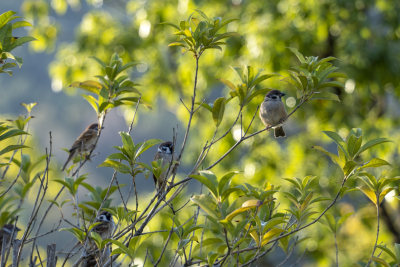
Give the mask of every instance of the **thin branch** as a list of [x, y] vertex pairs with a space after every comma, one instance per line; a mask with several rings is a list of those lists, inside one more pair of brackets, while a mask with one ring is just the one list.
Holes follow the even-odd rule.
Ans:
[[171, 238], [174, 231], [174, 227], [175, 223], [173, 219], [173, 221], [172, 226], [167, 239], [164, 246], [163, 247], [160, 255], [158, 259], [154, 265], [156, 267], [160, 262], [162, 258], [164, 253], [165, 253], [166, 248]]
[[337, 239], [337, 235], [335, 230], [334, 236], [335, 248], [335, 254], [336, 266], [339, 267], [339, 253]]
[[295, 248], [298, 243], [298, 239], [300, 238], [296, 237], [296, 241], [295, 239], [293, 246], [290, 249], [289, 253], [287, 253], [287, 255], [283, 261], [276, 266], [277, 267], [285, 266], [283, 265], [288, 261], [290, 257], [293, 253]]
[[369, 267], [371, 263], [378, 244], [379, 235], [380, 231], [380, 206], [379, 201], [380, 203], [379, 194], [380, 196], [379, 192], [376, 192], [376, 207], [377, 221], [376, 238], [374, 246], [372, 251], [371, 256], [367, 264], [366, 263], [366, 267]]
[[188, 112], [190, 113], [190, 111], [188, 107], [186, 105], [182, 99], [183, 98], [179, 98], [181, 102]]
[[182, 143], [181, 150], [179, 155], [177, 159], [178, 163], [180, 163], [181, 158], [183, 154], [187, 141], [189, 134], [194, 113], [194, 108], [196, 96], [197, 84], [198, 77], [199, 59], [200, 58], [199, 56], [195, 58], [196, 60], [195, 78], [194, 82], [192, 99], [191, 106], [188, 123], [187, 126], [183, 142]]
[[[20, 261], [21, 257], [22, 249], [26, 240], [28, 236], [31, 232], [36, 221], [39, 210], [42, 204], [48, 188], [48, 183], [49, 179], [48, 175], [50, 163], [52, 155], [52, 136], [50, 131], [49, 135], [50, 139], [50, 144], [49, 151], [48, 153], [46, 148], [46, 166], [44, 171], [43, 174], [39, 188], [34, 204], [31, 215], [29, 220], [25, 231], [22, 238], [21, 239], [21, 245], [18, 251], [17, 262], [18, 264]], [[43, 192], [42, 194], [42, 190], [43, 188]], [[44, 185], [45, 182], [45, 187]]]

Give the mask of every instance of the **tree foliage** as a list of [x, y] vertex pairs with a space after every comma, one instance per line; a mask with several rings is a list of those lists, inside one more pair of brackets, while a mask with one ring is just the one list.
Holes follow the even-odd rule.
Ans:
[[[398, 48], [397, 2], [383, 3], [327, 1], [316, 3], [289, 0], [284, 2], [244, 1], [195, 3], [180, 1], [180, 8], [172, 10], [173, 1], [124, 2], [126, 10], [118, 7], [118, 3], [106, 3], [103, 9], [91, 9], [85, 14], [74, 42], [57, 49], [55, 59], [50, 68], [51, 78], [62, 81], [66, 92], [71, 93], [73, 88], [84, 89], [82, 96], [94, 110], [101, 126], [110, 110], [122, 107], [130, 112], [129, 129], [120, 131], [121, 142], [99, 167], [113, 169], [108, 185], [94, 185], [87, 181], [91, 174], [80, 173], [89, 162], [87, 157], [76, 160], [65, 175], [52, 162], [52, 136], [45, 154], [41, 155], [37, 146], [29, 151], [26, 143], [33, 104], [24, 104], [27, 114], [0, 124], [0, 205], [0, 226], [14, 224], [21, 228], [13, 258], [7, 258], [7, 251], [0, 251], [3, 262], [40, 264], [47, 256], [37, 247], [42, 236], [57, 236], [64, 231], [81, 243], [76, 247], [63, 248], [69, 253], [58, 253], [58, 260], [72, 265], [83, 260], [90, 239], [101, 250], [112, 248], [107, 264], [115, 261], [126, 265], [249, 266], [254, 263], [274, 265], [306, 261], [314, 265], [372, 265], [397, 266], [399, 262], [398, 229], [393, 212], [399, 203], [387, 201], [398, 195], [398, 134], [395, 130], [398, 110], [391, 103], [398, 103], [398, 57], [392, 56]], [[136, 190], [136, 181], [154, 174], [157, 178], [164, 170], [159, 161], [144, 162], [141, 157], [163, 141], [149, 137], [139, 143], [130, 135], [137, 113], [158, 111], [155, 98], [160, 93], [183, 125], [181, 133], [174, 129], [175, 158], [168, 168], [172, 171], [165, 192], [155, 192], [149, 197]], [[24, 14], [34, 19], [31, 33], [37, 40], [31, 44], [36, 49], [53, 48], [57, 26], [45, 22], [52, 8], [59, 15], [79, 5], [80, 1], [55, 1], [51, 6], [44, 2], [26, 0], [23, 7]], [[257, 117], [258, 109], [263, 97], [271, 88], [278, 88], [289, 95], [285, 102], [289, 114], [283, 126], [288, 128], [288, 137], [281, 141], [272, 139], [267, 133], [272, 127], [263, 128]], [[0, 40], [3, 72], [23, 61], [11, 54], [12, 49], [35, 38], [28, 37], [13, 38], [12, 29], [31, 25], [26, 21], [14, 22], [15, 12], [9, 11], [0, 15]], [[97, 226], [94, 219], [103, 210], [110, 211], [117, 225], [111, 238], [103, 240], [93, 229]], [[129, 185], [118, 182], [119, 175], [129, 175]], [[129, 22], [114, 15], [121, 10]], [[187, 191], [189, 183], [199, 187], [193, 192]], [[121, 192], [122, 187], [130, 187], [128, 196]], [[196, 10], [185, 18], [188, 6]], [[60, 216], [49, 216], [50, 211], [57, 211]], [[89, 193], [82, 198], [82, 191]]]

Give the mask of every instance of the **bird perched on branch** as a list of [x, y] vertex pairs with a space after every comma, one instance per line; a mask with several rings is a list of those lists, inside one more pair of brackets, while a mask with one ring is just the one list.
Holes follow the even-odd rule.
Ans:
[[[5, 241], [4, 245], [7, 246], [10, 244], [10, 239], [12, 244], [12, 240], [14, 240], [17, 234], [20, 230], [18, 227], [14, 227], [14, 225], [12, 224], [5, 224], [0, 230], [0, 256], [3, 248], [3, 240]], [[4, 249], [8, 250], [8, 246]]]
[[157, 178], [153, 172], [153, 177], [157, 191], [160, 195], [165, 191], [165, 187], [169, 176], [171, 173], [173, 167], [172, 164], [173, 160], [174, 146], [172, 142], [168, 141], [160, 144], [154, 158], [154, 161], [161, 161], [161, 167], [162, 171]]
[[74, 157], [75, 157], [79, 154], [84, 154], [90, 152], [95, 147], [98, 133], [99, 127], [98, 123], [92, 123], [83, 131], [75, 141], [69, 151], [69, 156], [62, 169], [63, 172], [67, 165]]
[[277, 137], [285, 137], [285, 133], [281, 125], [285, 121], [287, 117], [287, 113], [281, 98], [286, 95], [278, 90], [274, 89], [267, 93], [260, 107], [259, 115], [263, 123], [266, 127], [270, 127], [274, 128], [274, 135], [277, 139]]
[[[107, 245], [102, 251], [98, 248], [93, 240], [89, 239], [88, 243], [85, 249], [84, 254], [82, 261], [81, 267], [93, 267], [102, 266], [107, 260], [110, 256], [110, 250]], [[95, 223], [100, 223], [94, 227], [92, 231], [100, 235], [103, 240], [111, 238], [114, 230], [115, 224], [111, 214], [107, 211], [103, 211], [96, 217]]]

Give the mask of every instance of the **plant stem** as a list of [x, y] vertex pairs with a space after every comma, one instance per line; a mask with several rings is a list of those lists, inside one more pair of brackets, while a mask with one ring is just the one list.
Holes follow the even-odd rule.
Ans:
[[377, 223], [376, 238], [374, 246], [372, 251], [371, 256], [367, 264], [366, 263], [366, 267], [370, 266], [373, 257], [377, 247], [379, 237], [380, 227], [380, 215], [379, 194], [380, 196], [379, 192], [376, 192], [376, 204], [377, 210], [376, 208], [377, 218]]
[[334, 236], [335, 246], [336, 262], [336, 266], [339, 267], [339, 262], [338, 251], [339, 253], [338, 248], [337, 238], [337, 234], [335, 231]]
[[197, 55], [195, 65], [196, 63], [195, 77], [193, 89], [193, 93], [192, 98], [190, 111], [189, 118], [185, 134], [180, 153], [177, 159], [178, 162], [180, 163], [181, 158], [183, 154], [187, 141], [189, 134], [194, 113], [194, 108], [196, 96], [197, 86], [198, 75], [199, 61], [200, 57], [198, 56]]

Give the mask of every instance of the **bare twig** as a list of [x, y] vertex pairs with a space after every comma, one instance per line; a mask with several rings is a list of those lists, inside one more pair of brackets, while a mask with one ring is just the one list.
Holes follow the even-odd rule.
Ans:
[[47, 246], [47, 267], [56, 267], [57, 258], [56, 255], [56, 244], [51, 244]]
[[337, 235], [336, 230], [334, 234], [335, 248], [335, 254], [336, 262], [336, 266], [339, 267], [339, 257], [338, 252], [339, 254], [337, 239]]
[[18, 267], [18, 251], [21, 244], [21, 241], [17, 239], [16, 238], [13, 242], [13, 252], [12, 263], [12, 267]]
[[370, 267], [369, 266], [371, 263], [378, 244], [379, 235], [380, 231], [380, 207], [379, 203], [380, 201], [379, 196], [380, 196], [379, 192], [375, 192], [376, 196], [376, 207], [377, 221], [376, 238], [374, 246], [369, 260], [367, 264], [366, 263], [366, 267]]
[[160, 263], [167, 246], [171, 238], [174, 231], [174, 227], [175, 223], [174, 220], [173, 220], [170, 232], [169, 233], [168, 237], [163, 247], [160, 255], [158, 259], [154, 265], [156, 267]]
[[[49, 153], [46, 148], [46, 165], [41, 181], [34, 205], [32, 211], [31, 215], [29, 220], [25, 231], [22, 238], [21, 239], [21, 244], [18, 251], [17, 262], [18, 265], [21, 257], [22, 249], [28, 236], [31, 232], [35, 223], [36, 222], [38, 213], [42, 204], [48, 188], [48, 183], [49, 179], [48, 175], [52, 153], [52, 138], [51, 131], [49, 134], [50, 140], [49, 144], [50, 142]], [[32, 244], [35, 245], [35, 242]], [[43, 188], [43, 193], [42, 191]]]

